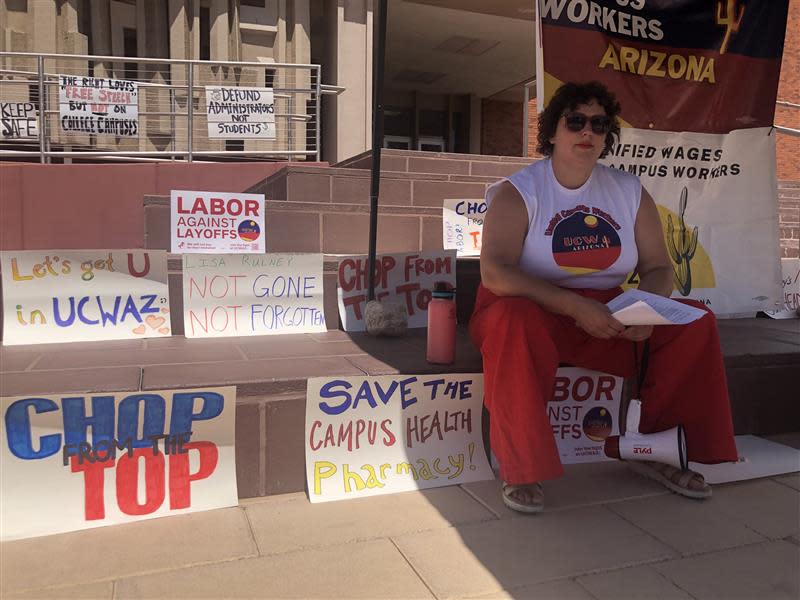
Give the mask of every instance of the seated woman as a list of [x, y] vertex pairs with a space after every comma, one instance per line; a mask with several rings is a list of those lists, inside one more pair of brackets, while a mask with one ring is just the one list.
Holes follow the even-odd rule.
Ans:
[[[637, 373], [636, 343], [650, 339], [649, 367], [640, 394], [642, 399], [641, 434], [666, 430], [681, 424], [685, 427], [689, 461], [714, 463], [737, 460], [726, 380], [715, 319], [712, 313], [686, 326], [624, 326], [613, 317], [605, 304], [620, 293], [625, 277], [635, 269], [640, 278], [639, 289], [664, 296], [673, 292], [672, 270], [656, 205], [636, 176], [598, 164], [618, 138], [620, 104], [601, 83], [563, 84], [539, 117], [538, 151], [547, 156], [488, 188], [481, 258], [481, 283], [469, 330], [484, 359], [485, 402], [491, 417], [490, 436], [492, 448], [500, 463], [504, 503], [516, 511], [537, 512], [543, 509], [542, 481], [561, 477], [563, 469], [545, 408], [553, 393], [556, 368], [562, 362], [627, 378]], [[629, 464], [677, 493], [698, 499], [712, 495], [702, 475], [656, 462]], [[682, 301], [704, 309], [702, 303]]]

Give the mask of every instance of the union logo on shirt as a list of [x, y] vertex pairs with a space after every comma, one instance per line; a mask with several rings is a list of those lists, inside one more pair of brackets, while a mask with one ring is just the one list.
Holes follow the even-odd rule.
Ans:
[[616, 223], [612, 218], [607, 219], [597, 213], [603, 211], [595, 210], [589, 211], [586, 206], [587, 210], [563, 211], [572, 213], [558, 222], [552, 230], [552, 251], [555, 262], [562, 269], [574, 275], [584, 275], [607, 269], [616, 262], [621, 253], [621, 241], [615, 227]]

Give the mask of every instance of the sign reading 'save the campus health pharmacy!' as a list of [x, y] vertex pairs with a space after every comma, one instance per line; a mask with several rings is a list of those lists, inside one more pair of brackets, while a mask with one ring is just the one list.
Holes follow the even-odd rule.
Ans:
[[9, 251], [0, 253], [0, 266], [2, 270], [4, 323], [2, 344], [9, 345], [163, 337], [171, 334], [166, 252], [157, 250], [38, 250], [34, 251]]
[[306, 469], [309, 497], [312, 503], [392, 493], [494, 479], [485, 454], [482, 439], [483, 374], [422, 375], [403, 375], [368, 377], [323, 377], [308, 379], [306, 415]]
[[230, 193], [171, 190], [171, 252], [184, 254], [191, 253], [266, 253], [264, 207], [266, 197], [262, 194]]
[[25, 396], [0, 398], [4, 426], [0, 427], [0, 497], [0, 539], [6, 541], [237, 505], [234, 434], [236, 387], [160, 391]]

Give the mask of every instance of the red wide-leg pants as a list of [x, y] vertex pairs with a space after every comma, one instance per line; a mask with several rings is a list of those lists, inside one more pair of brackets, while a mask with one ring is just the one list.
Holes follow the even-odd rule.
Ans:
[[[619, 338], [604, 340], [592, 337], [576, 326], [572, 318], [547, 312], [528, 298], [496, 296], [481, 285], [469, 327], [471, 336], [483, 355], [486, 406], [490, 414], [490, 445], [501, 466], [501, 476], [506, 483], [521, 484], [557, 478], [564, 473], [546, 410], [547, 402], [552, 398], [557, 367], [562, 362], [627, 378], [637, 373], [633, 342]], [[688, 325], [656, 326], [650, 339], [650, 358], [642, 393], [642, 412], [639, 430], [643, 433], [664, 431], [681, 423], [685, 428], [689, 461], [714, 463], [737, 460], [728, 392], [715, 317], [699, 302], [681, 300], [687, 304], [706, 310], [708, 314]], [[620, 293], [620, 289], [573, 291], [605, 303]]]

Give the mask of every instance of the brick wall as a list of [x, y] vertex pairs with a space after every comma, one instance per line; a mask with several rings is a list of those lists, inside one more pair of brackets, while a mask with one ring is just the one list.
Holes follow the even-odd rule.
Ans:
[[[780, 80], [777, 99], [800, 105], [800, 0], [790, 0], [784, 49]], [[800, 137], [778, 134], [777, 141], [777, 176], [779, 180], [800, 181]], [[800, 108], [793, 108], [777, 106], [774, 122], [778, 125], [800, 130]]]
[[481, 140], [481, 154], [488, 155], [511, 156], [522, 156], [522, 133], [520, 125], [523, 121], [523, 103], [491, 100], [483, 100], [482, 105]]

